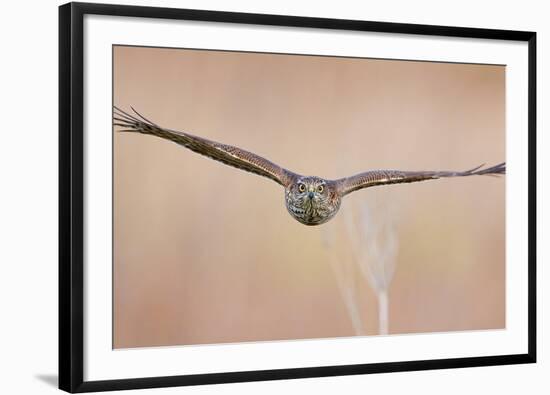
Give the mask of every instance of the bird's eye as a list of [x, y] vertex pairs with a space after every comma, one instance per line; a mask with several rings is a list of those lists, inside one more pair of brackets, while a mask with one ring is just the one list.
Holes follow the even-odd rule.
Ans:
[[306, 188], [305, 184], [301, 183], [298, 186], [299, 191], [301, 192], [305, 192]]
[[317, 189], [319, 193], [323, 193], [324, 190], [324, 186], [323, 185], [319, 185]]

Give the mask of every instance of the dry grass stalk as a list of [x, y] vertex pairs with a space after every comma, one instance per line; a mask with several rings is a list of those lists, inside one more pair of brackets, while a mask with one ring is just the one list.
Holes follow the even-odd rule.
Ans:
[[393, 206], [387, 202], [369, 203], [362, 199], [361, 203], [348, 202], [348, 207], [344, 208], [343, 218], [346, 237], [342, 242], [347, 242], [347, 248], [351, 254], [351, 259], [337, 256], [336, 239], [336, 223], [322, 227], [322, 238], [323, 244], [328, 251], [330, 263], [356, 335], [365, 334], [365, 326], [361, 319], [361, 301], [358, 296], [358, 271], [367, 282], [376, 295], [378, 304], [378, 312], [379, 334], [389, 334], [389, 289], [395, 270], [398, 247], [398, 236], [396, 226], [397, 217]]

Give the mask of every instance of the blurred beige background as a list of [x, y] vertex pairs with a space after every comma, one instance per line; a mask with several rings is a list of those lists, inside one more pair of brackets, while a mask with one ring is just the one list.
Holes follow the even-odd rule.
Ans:
[[[345, 218], [357, 218], [365, 204], [377, 213], [376, 222], [393, 221], [399, 248], [395, 260], [395, 274], [389, 290], [389, 330], [390, 334], [503, 328], [505, 324], [505, 255], [504, 178], [472, 177], [364, 189], [345, 198], [338, 216], [320, 227], [304, 227], [289, 216], [284, 205], [283, 189], [272, 181], [220, 164], [166, 141], [150, 136], [114, 133], [114, 348], [352, 336], [356, 334], [338, 284], [338, 266], [351, 268], [346, 280], [355, 291], [355, 304], [366, 335], [378, 334], [377, 296], [355, 266]], [[114, 103], [125, 110], [132, 106], [159, 125], [184, 131], [253, 151], [295, 172], [335, 179], [373, 168], [413, 170], [463, 170], [482, 163], [495, 164], [505, 160], [504, 67], [497, 66], [147, 48], [114, 47]]]

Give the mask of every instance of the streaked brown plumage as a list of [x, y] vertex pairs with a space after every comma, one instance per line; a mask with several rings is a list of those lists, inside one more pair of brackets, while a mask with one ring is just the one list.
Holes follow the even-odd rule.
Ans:
[[318, 225], [326, 222], [334, 216], [339, 208], [343, 197], [348, 194], [357, 190], [374, 186], [401, 183], [407, 183], [449, 177], [459, 177], [475, 175], [496, 175], [505, 174], [505, 163], [482, 169], [483, 165], [466, 171], [410, 171], [388, 170], [371, 170], [349, 177], [333, 180], [329, 180], [314, 176], [303, 176], [285, 169], [262, 157], [242, 149], [213, 141], [186, 133], [163, 128], [148, 120], [132, 108], [136, 115], [132, 115], [114, 106], [114, 125], [124, 128], [120, 132], [134, 132], [151, 135], [172, 141], [200, 154], [234, 167], [271, 179], [285, 188], [285, 201], [287, 209], [293, 218], [306, 225]]

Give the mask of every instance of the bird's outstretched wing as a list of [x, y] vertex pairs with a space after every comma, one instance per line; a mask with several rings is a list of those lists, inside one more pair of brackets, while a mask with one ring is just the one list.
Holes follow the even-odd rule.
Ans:
[[374, 186], [401, 183], [408, 183], [434, 179], [450, 177], [460, 177], [476, 175], [496, 175], [505, 174], [505, 162], [488, 168], [482, 168], [484, 165], [465, 171], [410, 171], [388, 170], [374, 170], [365, 172], [349, 177], [337, 180], [336, 181], [339, 190], [342, 196], [357, 190]]
[[200, 154], [234, 167], [259, 175], [266, 177], [286, 187], [297, 175], [260, 156], [239, 148], [209, 140], [183, 132], [166, 129], [159, 126], [144, 117], [132, 108], [135, 115], [130, 114], [114, 106], [113, 125], [123, 128], [120, 132], [134, 132], [151, 135], [172, 141]]

